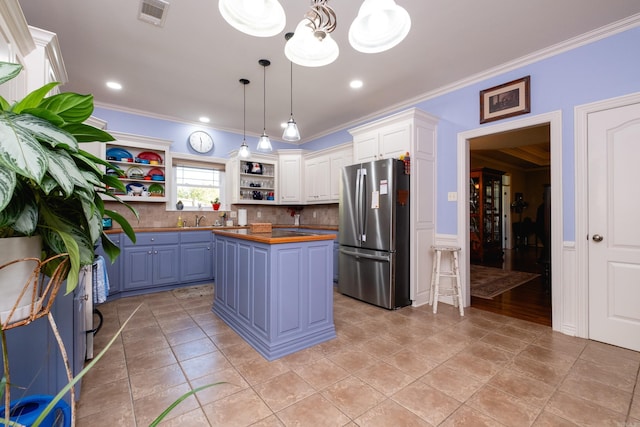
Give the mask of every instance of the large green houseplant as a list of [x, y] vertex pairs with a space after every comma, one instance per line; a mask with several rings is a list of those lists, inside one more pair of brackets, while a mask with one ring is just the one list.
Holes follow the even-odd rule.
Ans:
[[[103, 231], [102, 217], [107, 216], [117, 222], [129, 238], [135, 241], [134, 231], [126, 219], [117, 212], [105, 209], [102, 194], [122, 202], [109, 191], [109, 187], [125, 191], [124, 185], [118, 179], [103, 172], [100, 166], [113, 167], [105, 161], [81, 149], [79, 143], [112, 141], [113, 137], [106, 132], [83, 123], [93, 113], [93, 96], [73, 93], [61, 93], [45, 97], [58, 83], [53, 82], [35, 90], [19, 101], [12, 104], [0, 96], [0, 239], [15, 236], [42, 236], [42, 259], [58, 254], [68, 253], [70, 266], [67, 278], [67, 294], [77, 286], [80, 268], [93, 263], [95, 246], [100, 239], [105, 252], [112, 261], [118, 256], [119, 250]], [[18, 64], [0, 62], [0, 85], [19, 75], [22, 66]], [[137, 216], [137, 211], [124, 203]]]

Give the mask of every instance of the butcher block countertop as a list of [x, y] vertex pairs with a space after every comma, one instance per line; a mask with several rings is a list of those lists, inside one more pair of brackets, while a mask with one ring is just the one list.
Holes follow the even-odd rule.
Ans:
[[[134, 231], [137, 233], [152, 232], [163, 232], [186, 231], [195, 231], [220, 230], [224, 231], [233, 230], [248, 230], [249, 226], [234, 226], [230, 227], [222, 226], [203, 226], [199, 227], [134, 227]], [[301, 225], [299, 226], [283, 224], [275, 224], [271, 226], [275, 229], [288, 228], [316, 230], [338, 231], [338, 225]], [[105, 230], [105, 234], [115, 234], [123, 231], [119, 228], [115, 228], [110, 230]]]
[[278, 229], [274, 229], [270, 232], [258, 233], [252, 232], [246, 228], [233, 230], [231, 229], [222, 230], [217, 228], [212, 232], [215, 234], [261, 243], [270, 244], [278, 244], [300, 242], [305, 242], [325, 240], [334, 240], [337, 236], [334, 234], [318, 234], [307, 232], [287, 231]]

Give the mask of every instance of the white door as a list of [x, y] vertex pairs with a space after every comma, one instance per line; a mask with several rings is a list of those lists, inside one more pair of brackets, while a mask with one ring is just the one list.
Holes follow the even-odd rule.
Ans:
[[640, 222], [640, 179], [638, 173], [640, 154], [640, 103], [588, 114], [588, 179], [589, 217], [588, 222], [589, 256], [589, 338], [634, 350], [640, 350]]

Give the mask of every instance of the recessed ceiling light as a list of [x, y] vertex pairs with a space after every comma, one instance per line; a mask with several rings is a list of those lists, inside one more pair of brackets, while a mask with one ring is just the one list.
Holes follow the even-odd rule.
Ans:
[[122, 85], [119, 83], [111, 81], [109, 81], [106, 83], [107, 87], [108, 87], [115, 90], [120, 90], [122, 89]]
[[352, 80], [350, 83], [350, 87], [354, 89], [358, 89], [362, 87], [363, 85], [363, 84], [362, 80]]
[[202, 116], [202, 117], [199, 118], [199, 121], [205, 123], [209, 123], [210, 121], [211, 120], [207, 117]]

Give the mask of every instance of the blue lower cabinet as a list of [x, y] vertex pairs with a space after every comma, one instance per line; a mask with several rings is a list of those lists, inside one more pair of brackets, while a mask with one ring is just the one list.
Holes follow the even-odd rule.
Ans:
[[180, 256], [181, 261], [180, 270], [180, 282], [183, 283], [205, 281], [209, 281], [213, 279], [213, 234], [209, 231], [190, 231], [181, 233]]
[[180, 253], [179, 248], [180, 234], [173, 232], [163, 233], [140, 233], [136, 235], [137, 243], [133, 243], [126, 237], [122, 254], [123, 260], [123, 291], [156, 287], [165, 285], [178, 284], [180, 280]]

